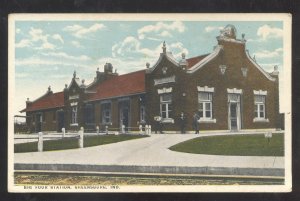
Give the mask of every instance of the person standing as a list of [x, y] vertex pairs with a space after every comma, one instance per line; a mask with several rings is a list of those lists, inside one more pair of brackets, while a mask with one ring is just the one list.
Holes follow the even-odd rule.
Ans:
[[195, 134], [199, 134], [199, 122], [198, 122], [200, 118], [200, 117], [197, 112], [194, 112], [193, 119], [193, 127], [195, 131]]
[[179, 123], [181, 132], [183, 135], [185, 133], [186, 121], [186, 117], [184, 113], [185, 112], [181, 112], [179, 119]]

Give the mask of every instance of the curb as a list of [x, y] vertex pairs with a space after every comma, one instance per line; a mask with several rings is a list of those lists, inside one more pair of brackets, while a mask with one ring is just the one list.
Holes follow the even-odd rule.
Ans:
[[39, 170], [56, 171], [70, 171], [89, 172], [93, 172], [132, 173], [143, 173], [166, 174], [180, 174], [189, 175], [194, 174], [217, 175], [223, 175], [246, 176], [277, 176], [284, 177], [284, 169], [280, 168], [249, 168], [227, 167], [195, 167], [173, 166], [145, 166], [123, 165], [92, 165], [70, 164], [32, 164], [14, 163], [14, 170], [34, 170], [41, 171]]

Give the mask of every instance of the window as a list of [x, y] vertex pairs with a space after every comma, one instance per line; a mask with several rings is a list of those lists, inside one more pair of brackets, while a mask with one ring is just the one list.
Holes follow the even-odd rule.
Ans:
[[140, 122], [145, 122], [145, 106], [142, 105], [140, 108]]
[[199, 106], [198, 107], [200, 118], [207, 119], [212, 119], [212, 93], [208, 92], [199, 92], [198, 95], [198, 102]]
[[160, 95], [160, 110], [162, 118], [172, 118], [172, 94], [168, 93], [166, 94], [164, 94]]
[[105, 124], [111, 123], [111, 103], [106, 103], [102, 104], [102, 123]]
[[77, 124], [78, 123], [77, 120], [77, 106], [73, 106], [71, 109], [72, 118], [71, 119], [71, 124]]
[[85, 109], [85, 123], [89, 124], [94, 123], [94, 106], [91, 104], [86, 104]]
[[262, 95], [256, 95], [254, 96], [255, 106], [255, 118], [264, 119], [265, 119], [266, 115], [265, 117], [265, 100], [266, 96]]

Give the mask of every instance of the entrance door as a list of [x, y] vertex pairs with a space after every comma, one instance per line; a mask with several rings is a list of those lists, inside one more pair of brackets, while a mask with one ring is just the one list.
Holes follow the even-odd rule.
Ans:
[[64, 112], [62, 110], [58, 110], [60, 111], [57, 111], [57, 130], [58, 132], [62, 132], [62, 128], [64, 127]]
[[241, 121], [240, 98], [240, 94], [228, 94], [228, 124], [229, 130], [236, 131], [241, 129]]
[[120, 126], [124, 125], [125, 127], [125, 131], [128, 131], [129, 121], [129, 108], [127, 107], [122, 107], [120, 111]]
[[237, 105], [239, 104], [235, 103], [230, 103], [229, 106], [230, 107], [229, 110], [230, 113], [229, 116], [230, 114], [229, 118], [230, 130], [238, 130], [238, 122]]

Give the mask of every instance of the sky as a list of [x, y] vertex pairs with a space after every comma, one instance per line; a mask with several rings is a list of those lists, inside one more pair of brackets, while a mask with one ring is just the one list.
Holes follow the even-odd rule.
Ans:
[[[171, 51], [176, 59], [180, 59], [183, 51], [187, 58], [204, 54], [211, 53], [217, 42], [216, 38], [219, 34], [221, 29], [228, 24], [234, 25], [237, 30], [237, 39], [244, 33], [247, 41], [246, 46], [251, 56], [255, 56], [257, 63], [268, 72], [272, 72], [274, 65], [278, 65], [281, 76], [283, 69], [283, 23], [279, 21], [261, 21], [257, 22], [227, 21], [215, 21], [124, 21], [28, 21], [15, 21], [15, 93], [19, 97], [14, 99], [14, 115], [25, 115], [18, 112], [26, 107], [26, 99], [34, 100], [46, 93], [49, 85], [54, 93], [63, 90], [65, 84], [70, 84], [75, 69], [79, 79], [85, 79], [86, 84], [90, 83], [95, 77], [97, 68], [103, 71], [103, 67], [106, 62], [111, 63], [118, 73], [122, 74], [147, 68], [145, 63], [149, 62], [150, 66], [155, 64], [162, 50], [162, 43], [166, 40], [167, 51]], [[280, 80], [280, 91], [284, 85]]]

